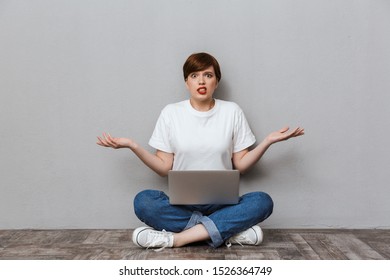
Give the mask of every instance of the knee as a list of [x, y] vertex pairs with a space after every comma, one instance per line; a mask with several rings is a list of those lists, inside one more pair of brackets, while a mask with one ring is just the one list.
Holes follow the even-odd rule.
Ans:
[[134, 206], [134, 211], [137, 217], [141, 219], [142, 220], [144, 220], [145, 216], [153, 212], [153, 206], [156, 205], [156, 198], [157, 200], [161, 196], [163, 192], [156, 190], [143, 190], [136, 195], [133, 202]]
[[267, 193], [261, 192], [260, 192], [262, 208], [263, 210], [266, 214], [266, 218], [270, 216], [271, 215], [273, 211], [274, 203], [271, 197]]
[[259, 220], [260, 218], [260, 222], [264, 220], [270, 216], [272, 214], [274, 205], [272, 198], [267, 193], [263, 192], [255, 192], [251, 194], [252, 196], [252, 204], [255, 209], [252, 209], [257, 213]]

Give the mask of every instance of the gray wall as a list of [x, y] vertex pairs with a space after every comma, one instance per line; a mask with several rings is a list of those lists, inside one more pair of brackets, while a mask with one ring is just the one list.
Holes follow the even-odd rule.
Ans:
[[149, 149], [147, 143], [161, 109], [167, 104], [189, 98], [182, 79], [181, 67], [188, 55], [194, 52], [206, 51], [216, 56], [221, 65], [223, 77], [216, 97], [237, 102], [244, 110], [258, 140], [285, 125], [305, 127], [306, 136], [273, 146], [253, 170], [242, 178], [242, 193], [261, 189], [271, 194], [275, 202], [274, 214], [263, 225], [270, 228], [313, 227], [390, 228], [390, 192], [388, 176], [390, 168], [389, 128], [390, 56], [390, 1], [381, 0], [330, 0], [267, 1], [243, 0], [193, 1], [189, 0], [149, 1], [10, 0], [0, 2], [0, 173], [0, 228], [127, 228], [141, 225], [133, 213], [132, 200], [136, 193], [145, 188], [166, 189], [166, 180], [146, 168], [130, 151], [106, 149], [96, 145], [96, 137], [106, 130], [115, 136], [131, 137]]

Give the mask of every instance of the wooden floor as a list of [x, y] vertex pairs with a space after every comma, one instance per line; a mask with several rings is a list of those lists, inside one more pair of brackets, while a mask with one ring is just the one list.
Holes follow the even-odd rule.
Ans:
[[281, 230], [273, 229], [264, 229], [265, 240], [260, 246], [246, 246], [234, 245], [229, 248], [225, 246], [215, 249], [203, 244], [197, 244], [181, 248], [168, 248], [158, 252], [137, 247], [131, 241], [132, 230], [0, 230], [0, 259], [22, 259], [26, 260], [41, 259], [47, 260], [54, 259], [70, 260], [75, 259], [87, 260], [92, 259], [106, 260], [131, 259], [141, 260], [150, 259], [215, 259], [219, 260], [228, 259], [236, 259], [303, 260], [308, 259], [313, 260], [324, 259], [328, 260], [351, 259], [367, 260], [372, 259], [390, 259], [390, 230], [342, 230], [285, 229]]

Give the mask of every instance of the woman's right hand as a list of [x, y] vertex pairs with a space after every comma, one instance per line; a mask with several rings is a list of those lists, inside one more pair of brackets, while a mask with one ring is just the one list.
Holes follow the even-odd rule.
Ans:
[[97, 136], [98, 140], [97, 144], [101, 146], [115, 148], [113, 149], [126, 148], [133, 148], [131, 147], [135, 144], [131, 139], [125, 138], [119, 138], [113, 137], [109, 134], [104, 132], [102, 137], [98, 137]]
[[143, 148], [143, 147], [132, 140], [127, 138], [119, 138], [113, 137], [107, 133], [103, 133], [103, 137], [98, 137], [97, 136], [98, 140], [97, 144], [104, 147], [110, 147], [115, 149], [124, 148], [130, 148], [138, 157], [140, 159], [150, 168], [154, 171], [161, 176], [167, 176], [168, 171], [172, 169], [173, 161], [174, 154], [165, 152], [158, 150], [157, 149], [156, 154], [153, 154]]

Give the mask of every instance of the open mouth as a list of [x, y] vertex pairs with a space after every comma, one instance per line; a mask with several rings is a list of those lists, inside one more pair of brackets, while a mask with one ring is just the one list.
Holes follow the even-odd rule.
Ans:
[[205, 87], [201, 87], [197, 89], [197, 91], [198, 93], [203, 95], [207, 93], [207, 88]]

